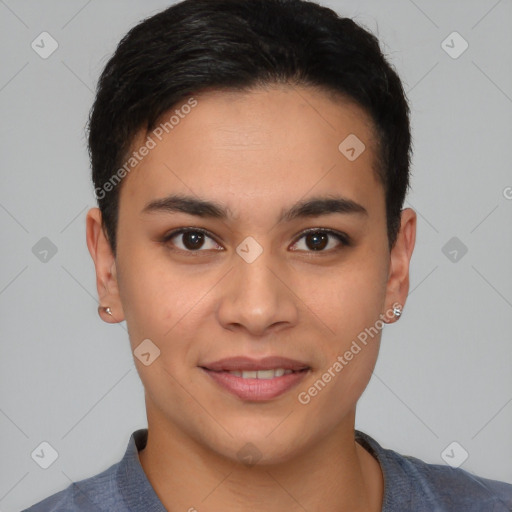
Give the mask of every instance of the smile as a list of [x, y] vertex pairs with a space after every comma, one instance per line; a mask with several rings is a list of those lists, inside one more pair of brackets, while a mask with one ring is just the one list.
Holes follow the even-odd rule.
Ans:
[[294, 370], [279, 368], [274, 369], [243, 371], [238, 370], [224, 371], [215, 371], [202, 367], [201, 369], [210, 377], [217, 386], [245, 401], [263, 401], [270, 400], [282, 395], [296, 386], [302, 381], [309, 372], [309, 368], [294, 371]]
[[263, 370], [251, 371], [239, 371], [235, 370], [226, 372], [230, 374], [245, 379], [253, 378], [251, 379], [271, 379], [275, 377], [280, 377], [294, 372], [292, 370], [280, 368], [276, 369]]

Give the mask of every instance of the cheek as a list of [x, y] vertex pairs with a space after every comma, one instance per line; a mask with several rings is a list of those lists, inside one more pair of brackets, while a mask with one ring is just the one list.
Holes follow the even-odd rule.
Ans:
[[206, 275], [202, 278], [171, 266], [164, 256], [155, 257], [155, 251], [141, 251], [134, 251], [124, 258], [119, 286], [132, 350], [136, 349], [143, 340], [150, 339], [160, 350], [159, 363], [171, 372], [181, 373], [180, 363], [191, 356], [190, 350], [194, 348], [191, 343], [190, 335], [201, 323], [207, 313], [204, 308], [207, 303], [200, 300], [211, 287], [211, 279]]
[[378, 356], [381, 334], [384, 324], [382, 317], [386, 288], [386, 270], [377, 257], [366, 257], [362, 256], [345, 267], [339, 267], [334, 275], [329, 278], [322, 292], [317, 292], [317, 302], [314, 307], [317, 314], [329, 328], [328, 334], [319, 340], [324, 354], [322, 370], [335, 375], [326, 375], [325, 380], [330, 380], [328, 385], [335, 394], [342, 393], [336, 399], [342, 399], [343, 393], [347, 392], [349, 397], [363, 391], [370, 378]]
[[127, 324], [134, 343], [139, 339], [149, 338], [161, 339], [178, 319], [184, 300], [179, 274], [169, 272], [164, 260], [156, 257], [148, 251], [134, 250], [124, 256], [119, 274], [119, 291]]
[[[377, 358], [380, 338], [376, 336], [373, 341], [365, 346], [359, 342], [359, 347], [352, 345], [351, 340], [340, 344], [340, 350], [333, 352], [326, 366], [308, 383], [308, 387], [304, 387], [299, 390], [302, 394], [296, 397], [300, 403], [297, 407], [303, 408], [308, 418], [309, 427], [314, 431], [327, 432], [336, 426], [354, 410], [359, 399], [370, 381]], [[347, 358], [347, 352], [351, 354]]]
[[[334, 335], [323, 340], [322, 347], [325, 356], [322, 366], [307, 384], [309, 388], [301, 389], [311, 396], [315, 396], [316, 406], [318, 410], [331, 417], [344, 415], [354, 406], [368, 384], [370, 380], [378, 357], [382, 328], [381, 322], [375, 327], [375, 320], [366, 324], [355, 315], [351, 315], [347, 312], [340, 321], [338, 329]], [[334, 410], [332, 404], [336, 404]]]
[[336, 288], [336, 295], [335, 300], [341, 310], [349, 312], [354, 325], [358, 325], [362, 328], [366, 327], [369, 322], [373, 323], [381, 312], [386, 295], [387, 273], [385, 253], [379, 254], [368, 251], [361, 251], [360, 256], [344, 271], [340, 272], [333, 284]]
[[375, 323], [382, 311], [386, 288], [381, 274], [371, 273], [366, 268], [359, 272], [352, 265], [350, 269], [337, 271], [335, 276], [328, 277], [321, 287], [321, 281], [317, 281], [318, 287], [309, 286], [310, 290], [304, 295], [308, 297], [307, 305], [328, 329], [324, 329], [331, 340], [338, 340], [337, 344], [340, 349], [340, 343], [345, 343], [350, 339], [355, 338], [361, 331]]

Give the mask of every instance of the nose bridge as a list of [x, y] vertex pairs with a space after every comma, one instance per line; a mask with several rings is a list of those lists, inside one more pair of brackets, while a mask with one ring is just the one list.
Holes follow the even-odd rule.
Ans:
[[235, 289], [235, 294], [238, 299], [249, 308], [259, 309], [262, 313], [266, 308], [269, 312], [276, 301], [276, 296], [279, 292], [274, 273], [271, 270], [273, 262], [273, 258], [270, 249], [265, 249], [251, 240], [246, 240], [237, 247], [237, 254], [238, 260], [235, 265], [235, 274], [238, 284]]
[[238, 289], [250, 298], [253, 294], [255, 297], [261, 294], [273, 295], [276, 291], [275, 274], [270, 270], [272, 267], [272, 256], [270, 251], [264, 251], [253, 260], [248, 261], [241, 257], [237, 263], [235, 273], [239, 277], [242, 289]]

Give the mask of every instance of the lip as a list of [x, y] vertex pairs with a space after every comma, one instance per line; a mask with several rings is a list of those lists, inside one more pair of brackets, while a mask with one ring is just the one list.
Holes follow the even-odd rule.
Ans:
[[[200, 366], [200, 369], [208, 375], [217, 385], [243, 400], [260, 402], [273, 399], [283, 394], [299, 384], [311, 370], [308, 364], [297, 360], [276, 356], [272, 356], [261, 359], [255, 359], [242, 356], [223, 359]], [[281, 368], [295, 372], [270, 379], [244, 378], [228, 373], [230, 371], [248, 371], [267, 370]]]
[[273, 399], [283, 394], [299, 384], [311, 370], [307, 369], [269, 379], [244, 378], [233, 375], [225, 371], [214, 371], [200, 366], [200, 369], [212, 378], [214, 382], [224, 389], [243, 400], [260, 402]]
[[260, 359], [255, 359], [243, 356], [238, 356], [236, 357], [226, 358], [210, 363], [202, 364], [199, 366], [205, 369], [219, 372], [222, 371], [248, 371], [267, 370], [277, 368], [289, 369], [290, 370], [297, 371], [309, 368], [308, 364], [304, 362], [288, 358], [276, 356], [270, 356]]

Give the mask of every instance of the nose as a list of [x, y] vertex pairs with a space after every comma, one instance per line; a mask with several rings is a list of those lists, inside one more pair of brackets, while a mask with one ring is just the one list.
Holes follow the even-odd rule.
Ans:
[[269, 251], [263, 251], [253, 262], [246, 261], [236, 253], [234, 257], [234, 266], [227, 276], [228, 280], [224, 286], [217, 311], [218, 319], [222, 326], [229, 330], [243, 330], [254, 336], [263, 336], [269, 333], [291, 327], [297, 324], [299, 311], [297, 305], [298, 299], [293, 290], [293, 285], [287, 277], [287, 271], [273, 260]]

